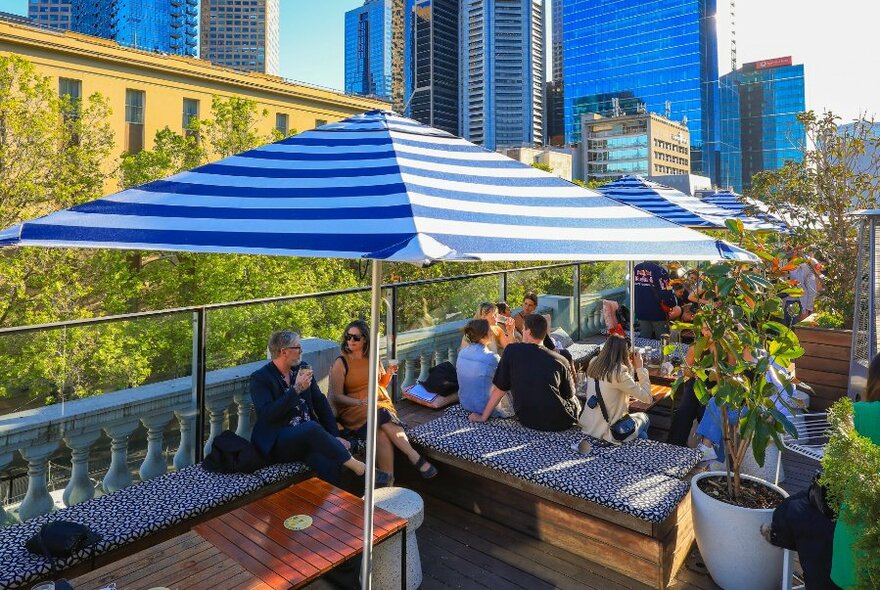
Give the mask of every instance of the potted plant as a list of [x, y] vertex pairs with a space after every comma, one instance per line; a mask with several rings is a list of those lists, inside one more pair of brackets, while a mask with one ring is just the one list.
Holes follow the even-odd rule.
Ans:
[[695, 335], [693, 364], [687, 368], [695, 378], [694, 391], [704, 405], [713, 399], [714, 408], [708, 408], [704, 420], [718, 419], [726, 470], [701, 473], [692, 480], [692, 503], [696, 539], [702, 556], [714, 581], [724, 588], [774, 589], [778, 586], [782, 563], [782, 550], [772, 546], [760, 534], [760, 525], [771, 520], [773, 510], [787, 493], [768, 482], [741, 473], [748, 453], [752, 452], [758, 465], [763, 466], [767, 447], [771, 442], [782, 449], [781, 436], [786, 431], [796, 437], [796, 431], [786, 414], [789, 409], [779, 387], [791, 395], [793, 388], [788, 372], [793, 360], [804, 353], [794, 332], [783, 323], [783, 296], [799, 296], [800, 291], [787, 275], [800, 262], [777, 255], [756, 236], [746, 233], [738, 220], [727, 220], [728, 228], [740, 246], [758, 255], [759, 262], [725, 262], [715, 264], [706, 269], [702, 288], [703, 296], [708, 302], [702, 305], [690, 324], [676, 324], [677, 329], [691, 329]]

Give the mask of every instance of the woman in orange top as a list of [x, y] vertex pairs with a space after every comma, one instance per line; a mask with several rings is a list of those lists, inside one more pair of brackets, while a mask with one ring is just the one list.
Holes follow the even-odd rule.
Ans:
[[[340, 424], [362, 441], [366, 439], [369, 378], [369, 329], [366, 323], [359, 319], [349, 323], [344, 331], [341, 345], [342, 355], [338, 357], [331, 368], [329, 396]], [[380, 362], [379, 366], [378, 419], [376, 456], [378, 468], [393, 475], [394, 462], [393, 451], [396, 446], [419, 471], [423, 478], [431, 478], [437, 474], [436, 468], [425, 460], [412, 446], [397, 416], [393, 403], [385, 391], [397, 369], [395, 365], [389, 366], [389, 372], [385, 371]]]

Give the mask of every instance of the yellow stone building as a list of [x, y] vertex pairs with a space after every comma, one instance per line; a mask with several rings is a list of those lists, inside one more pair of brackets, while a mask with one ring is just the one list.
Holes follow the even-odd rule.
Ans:
[[268, 135], [274, 127], [285, 133], [294, 130], [303, 131], [373, 109], [390, 109], [389, 103], [304, 84], [288, 82], [278, 77], [256, 73], [244, 73], [213, 65], [206, 61], [132, 49], [104, 39], [71, 32], [63, 32], [0, 21], [0, 54], [17, 54], [31, 61], [40, 73], [58, 81], [59, 93], [79, 97], [86, 97], [97, 92], [108, 98], [112, 111], [112, 124], [118, 152], [151, 149], [155, 132], [165, 127], [181, 133], [192, 116], [205, 118], [210, 115], [212, 97], [246, 97], [256, 102], [261, 113], [264, 109], [269, 113], [259, 122], [258, 133]]

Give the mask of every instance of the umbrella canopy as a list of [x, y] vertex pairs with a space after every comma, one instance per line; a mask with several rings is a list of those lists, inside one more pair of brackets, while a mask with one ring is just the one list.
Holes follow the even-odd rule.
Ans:
[[[455, 136], [387, 112], [373, 111], [200, 167], [30, 221], [0, 233], [0, 246], [84, 247], [375, 259], [425, 264], [439, 260], [594, 260], [750, 258], [749, 254], [734, 247], [477, 146]], [[709, 225], [693, 215], [700, 228]]]
[[703, 201], [717, 207], [720, 207], [729, 211], [729, 216], [741, 219], [746, 223], [747, 219], [751, 224], [754, 229], [773, 231], [780, 231], [784, 225], [779, 219], [767, 214], [759, 215], [760, 219], [756, 219], [745, 214], [746, 207], [754, 203], [755, 208], [761, 209], [761, 205], [758, 205], [756, 201], [747, 199], [741, 195], [728, 190], [723, 190], [704, 197]]
[[[665, 219], [688, 227], [706, 229], [721, 229], [725, 227], [725, 219], [732, 217], [730, 211], [688, 195], [670, 187], [636, 176], [625, 176], [596, 189], [601, 193], [616, 200], [645, 210]], [[743, 215], [741, 218], [748, 229], [757, 229], [761, 222]]]

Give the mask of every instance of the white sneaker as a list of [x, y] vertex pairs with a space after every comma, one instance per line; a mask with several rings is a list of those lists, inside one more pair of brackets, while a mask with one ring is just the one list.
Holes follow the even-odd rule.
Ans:
[[707, 462], [713, 461], [717, 459], [717, 454], [713, 447], [708, 446], [701, 442], [697, 445], [696, 450], [700, 451], [702, 455], [702, 461]]

